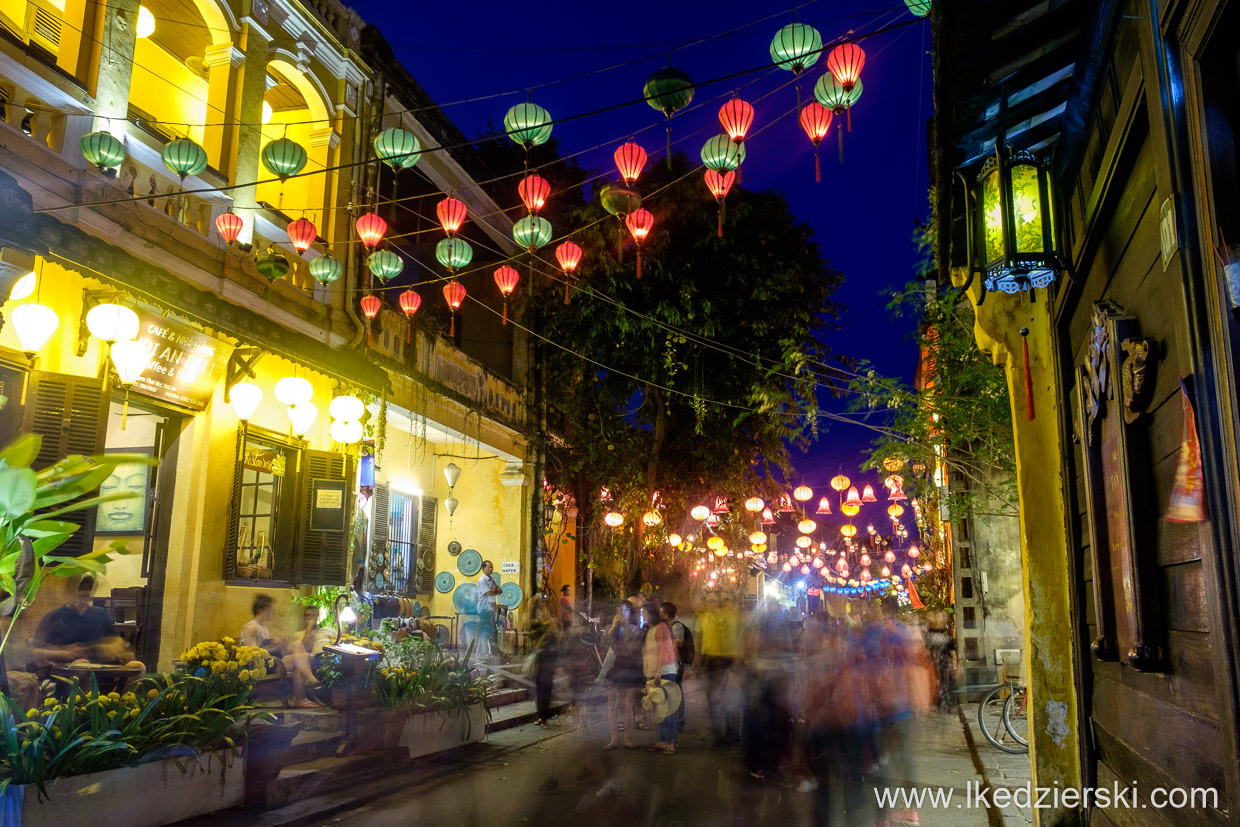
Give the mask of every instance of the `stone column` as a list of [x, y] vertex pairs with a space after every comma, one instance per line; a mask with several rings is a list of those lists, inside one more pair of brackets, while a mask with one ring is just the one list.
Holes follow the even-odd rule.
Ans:
[[[239, 122], [235, 147], [235, 172], [231, 179], [234, 184], [253, 184], [265, 175], [260, 159], [262, 144], [262, 105], [267, 89], [267, 73], [268, 49], [271, 38], [253, 17], [242, 17], [241, 49], [244, 54], [239, 95], [240, 103], [237, 117]], [[250, 244], [253, 238], [253, 212], [257, 205], [256, 186], [246, 186], [232, 191], [235, 210], [245, 222], [239, 241]]]
[[210, 163], [217, 169], [223, 171], [236, 169], [236, 152], [238, 125], [236, 114], [238, 110], [243, 74], [241, 70], [247, 56], [230, 41], [209, 46], [206, 50], [203, 61], [208, 70], [208, 103], [206, 113], [207, 124], [204, 131], [204, 148], [207, 152]]
[[98, 66], [95, 85], [95, 109], [94, 130], [106, 130], [122, 140], [127, 133], [129, 95], [136, 39], [135, 31], [139, 4], [138, 0], [108, 0], [102, 11], [103, 18], [100, 37]]

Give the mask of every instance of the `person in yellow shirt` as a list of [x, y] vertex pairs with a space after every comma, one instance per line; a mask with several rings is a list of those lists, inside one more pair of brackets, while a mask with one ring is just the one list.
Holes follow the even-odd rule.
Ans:
[[699, 649], [712, 729], [715, 736], [713, 748], [725, 747], [737, 741], [740, 733], [735, 710], [731, 709], [727, 701], [725, 689], [739, 653], [739, 614], [733, 602], [715, 595], [707, 595], [705, 608], [699, 614], [701, 640]]

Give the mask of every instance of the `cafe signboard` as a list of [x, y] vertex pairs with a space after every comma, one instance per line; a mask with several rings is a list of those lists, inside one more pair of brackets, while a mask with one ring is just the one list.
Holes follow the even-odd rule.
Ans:
[[[140, 326], [138, 340], [143, 343], [151, 354], [151, 362], [132, 387], [133, 391], [196, 411], [205, 410], [218, 383], [225, 374], [233, 346], [185, 324], [163, 316], [139, 310]], [[118, 380], [113, 372], [113, 382]]]

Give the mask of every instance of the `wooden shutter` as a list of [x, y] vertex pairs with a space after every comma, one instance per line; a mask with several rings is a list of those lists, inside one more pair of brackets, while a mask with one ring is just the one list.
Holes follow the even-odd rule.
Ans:
[[234, 480], [230, 505], [228, 523], [224, 549], [224, 567], [223, 576], [225, 581], [237, 579], [237, 546], [239, 526], [239, 513], [243, 472], [242, 458], [244, 451], [245, 432], [244, 427], [238, 427], [237, 446], [235, 451]]
[[431, 593], [434, 588], [436, 543], [437, 497], [422, 495], [419, 505], [419, 517], [417, 543], [416, 580], [416, 592], [421, 593]]
[[[299, 572], [297, 582], [303, 585], [344, 585], [348, 583], [349, 530], [353, 497], [346, 494], [345, 531], [315, 530], [310, 527], [313, 483], [317, 480], [345, 480], [345, 457], [340, 454], [306, 449], [303, 453], [300, 486], [298, 561]], [[346, 491], [352, 491], [351, 479], [347, 481]]]
[[[41, 449], [33, 464], [34, 469], [43, 469], [70, 455], [92, 456], [103, 452], [106, 435], [108, 400], [102, 381], [93, 377], [82, 377], [36, 371], [31, 373], [23, 415], [22, 431], [38, 434], [43, 437]], [[66, 556], [78, 556], [93, 549], [96, 509], [92, 508], [84, 511], [63, 515], [59, 519], [82, 526], [55, 553]]]
[[[390, 490], [387, 484], [375, 484], [371, 502], [370, 543], [371, 561], [376, 553], [389, 550], [390, 503]], [[368, 559], [366, 574], [369, 586], [374, 577], [374, 572]]]

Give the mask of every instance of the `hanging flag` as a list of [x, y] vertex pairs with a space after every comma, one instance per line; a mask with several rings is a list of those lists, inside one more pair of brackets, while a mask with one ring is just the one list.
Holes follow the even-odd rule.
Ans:
[[907, 584], [910, 603], [914, 609], [923, 609], [924, 605], [920, 599], [914, 583], [912, 579], [909, 579]]
[[1162, 518], [1164, 521], [1176, 523], [1202, 522], [1207, 520], [1204, 499], [1204, 486], [1200, 447], [1196, 430], [1194, 409], [1181, 377], [1180, 384], [1184, 424], [1182, 442], [1174, 482], [1167, 509]]

